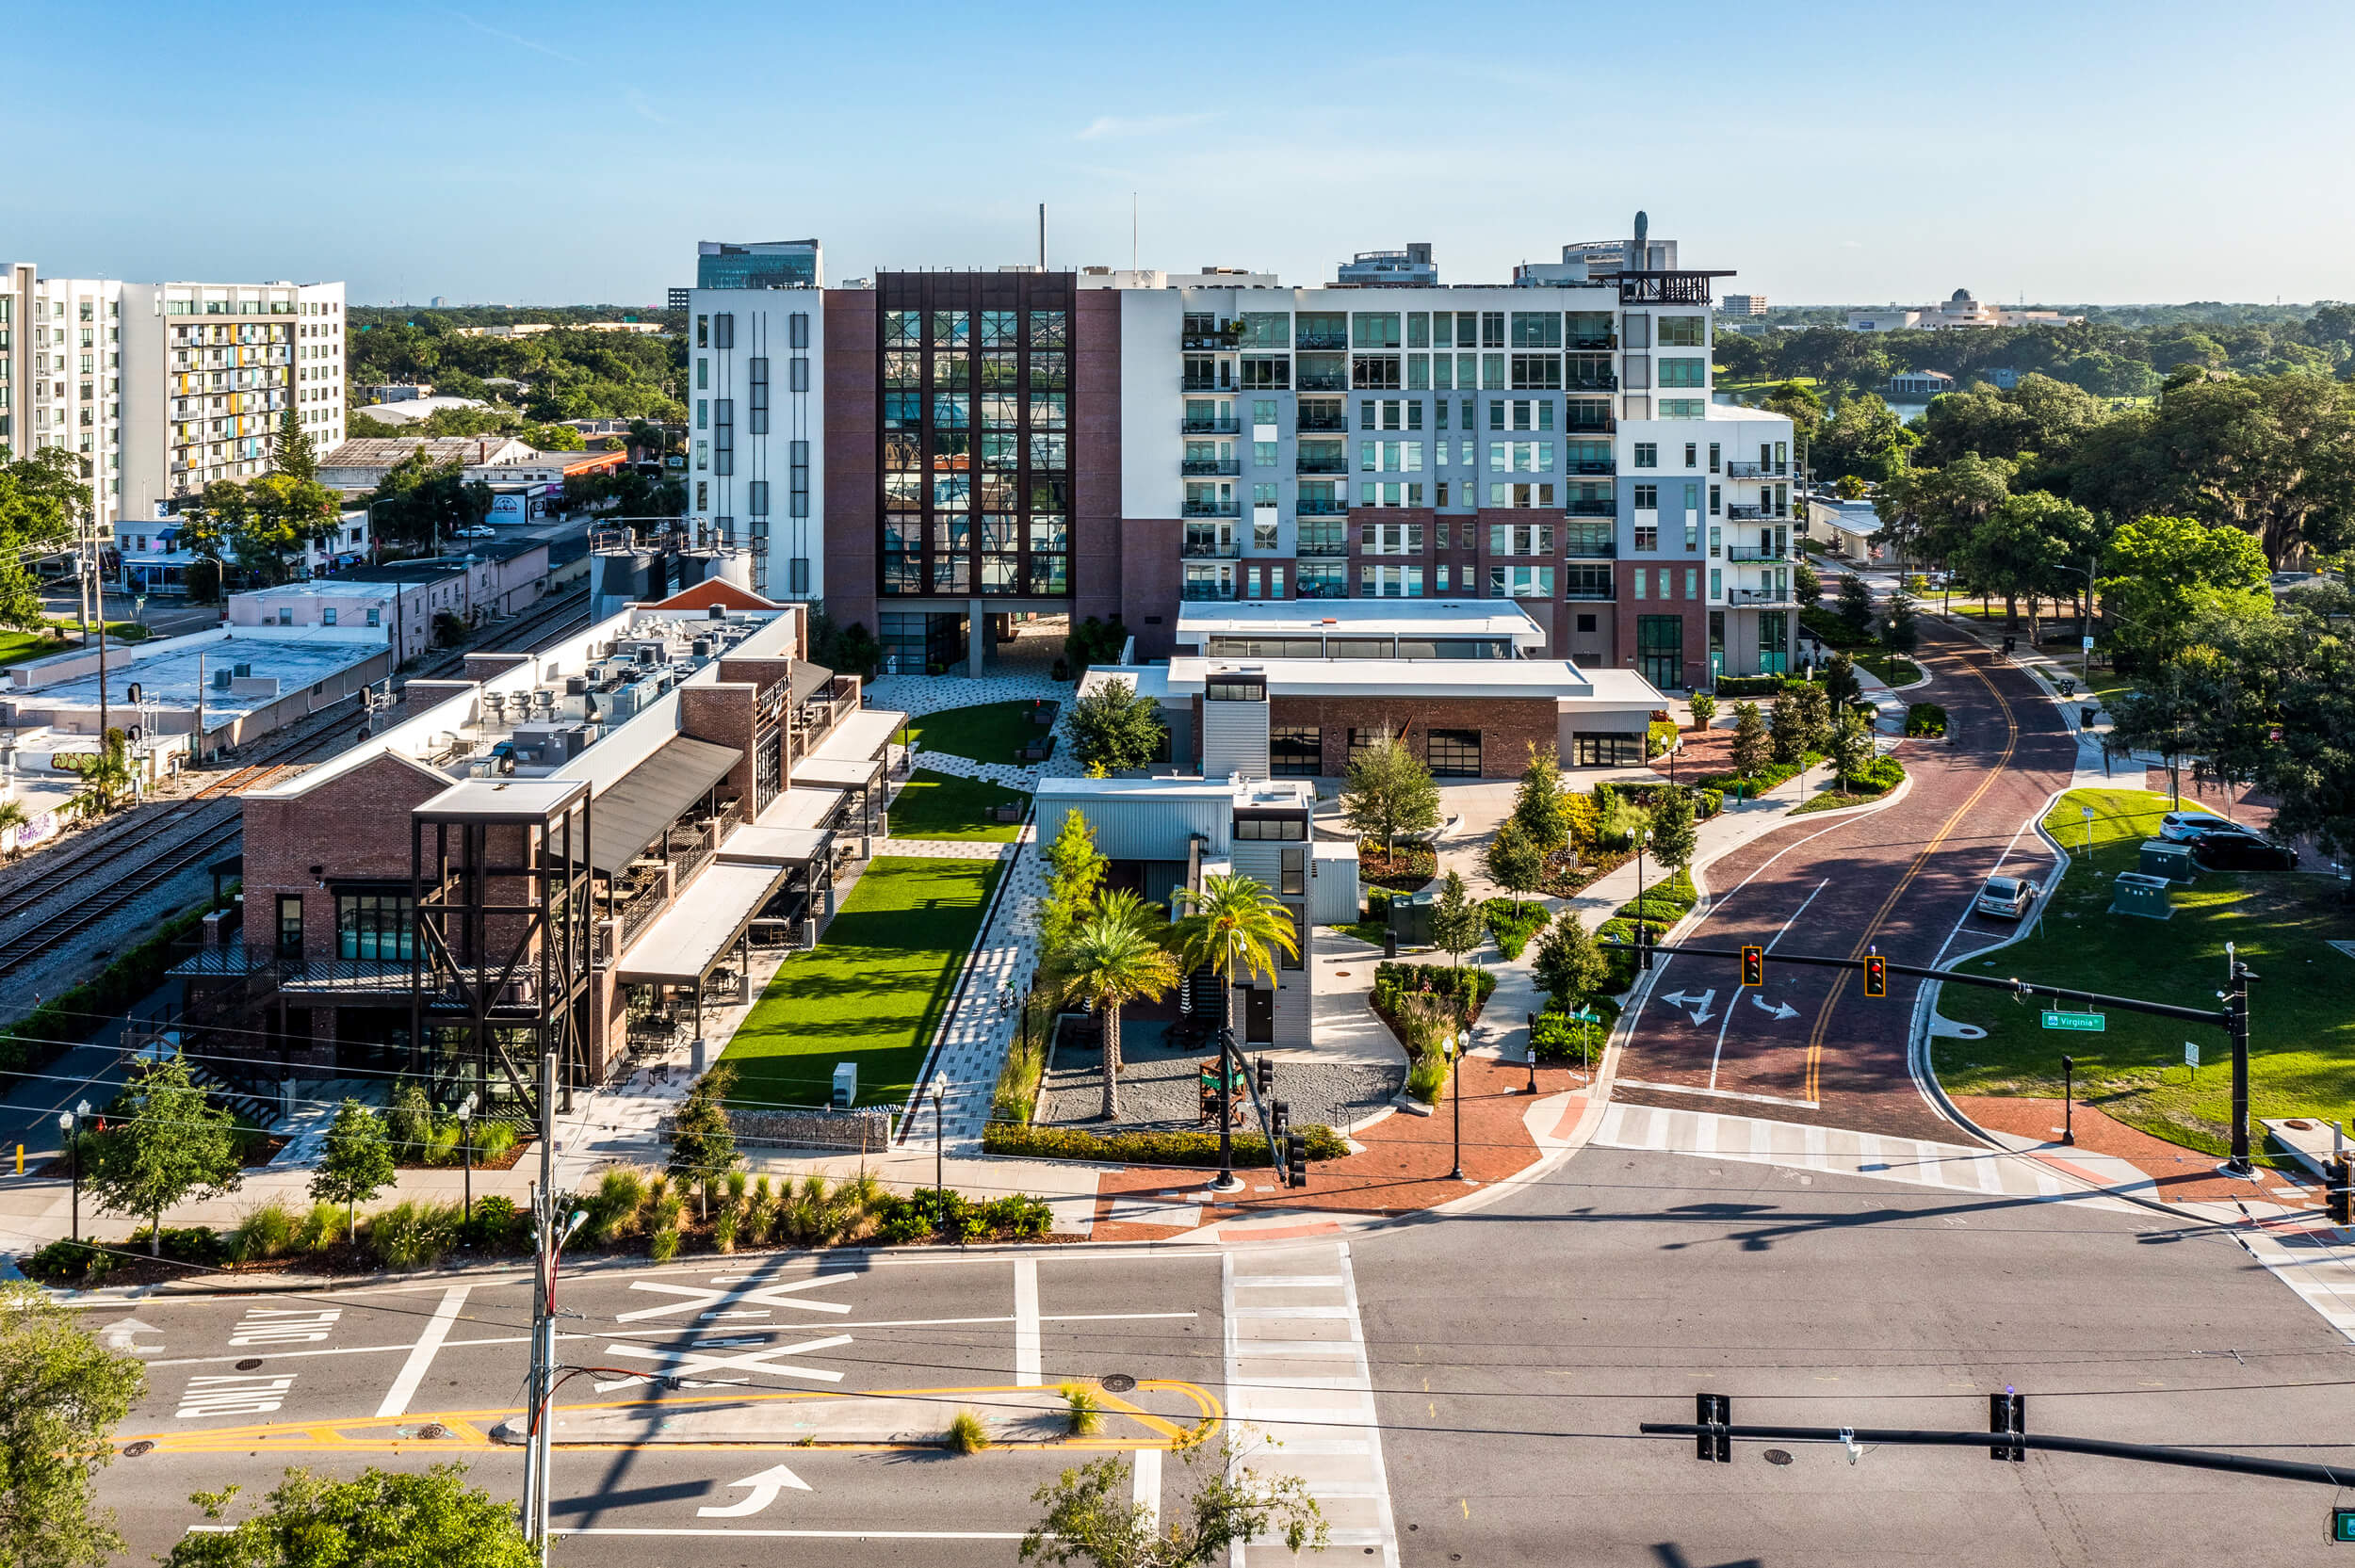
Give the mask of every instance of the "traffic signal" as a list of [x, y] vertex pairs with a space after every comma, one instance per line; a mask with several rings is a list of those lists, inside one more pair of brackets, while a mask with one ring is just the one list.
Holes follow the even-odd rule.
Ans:
[[1755, 945], [1746, 945], [1741, 949], [1741, 985], [1745, 987], [1762, 987], [1762, 946]]
[[2333, 1224], [2341, 1226], [2355, 1224], [2355, 1191], [2350, 1191], [2350, 1178], [2355, 1176], [2355, 1167], [2347, 1156], [2341, 1156], [2329, 1160], [2326, 1169], [2326, 1206], [2328, 1217]]
[[1697, 1455], [1703, 1462], [1731, 1463], [1730, 1433], [1726, 1430], [1731, 1419], [1730, 1396], [1702, 1393], [1696, 1396], [1697, 1404], [1696, 1424], [1712, 1429], [1697, 1433]]
[[1279, 1140], [1285, 1137], [1289, 1129], [1290, 1122], [1289, 1103], [1284, 1101], [1273, 1101], [1269, 1107], [1268, 1122], [1270, 1134]]
[[2024, 1444], [2016, 1440], [2024, 1434], [2024, 1396], [2008, 1389], [1990, 1396], [1990, 1431], [1999, 1441], [1990, 1445], [1990, 1459], [2024, 1463], [2026, 1449]]
[[1305, 1134], [1294, 1132], [1286, 1136], [1286, 1156], [1288, 1185], [1293, 1188], [1306, 1188], [1307, 1184], [1307, 1153]]
[[1878, 998], [1887, 996], [1887, 976], [1886, 960], [1878, 954], [1869, 954], [1864, 961], [1864, 993], [1867, 997]]
[[1255, 1073], [1257, 1091], [1263, 1100], [1272, 1097], [1274, 1070], [1272, 1060], [1264, 1054], [1255, 1059]]

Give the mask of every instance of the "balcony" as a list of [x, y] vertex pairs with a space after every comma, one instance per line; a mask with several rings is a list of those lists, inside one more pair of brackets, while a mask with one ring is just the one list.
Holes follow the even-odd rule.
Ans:
[[1591, 461], [1581, 461], [1567, 463], [1567, 472], [1589, 476], [1616, 476], [1616, 462], [1610, 460]]
[[1569, 435], [1591, 434], [1611, 434], [1616, 432], [1616, 417], [1605, 416], [1600, 418], [1584, 420], [1571, 419], [1565, 423], [1565, 433]]
[[1731, 521], [1759, 521], [1769, 515], [1763, 507], [1758, 504], [1730, 503], [1725, 507], [1725, 516]]
[[1232, 601], [1236, 596], [1235, 585], [1231, 581], [1224, 582], [1188, 582], [1182, 586], [1182, 598], [1186, 601]]
[[1616, 390], [1618, 384], [1616, 375], [1608, 372], [1596, 375], [1583, 375], [1567, 377], [1564, 382], [1565, 389], [1572, 391], [1608, 391]]
[[1351, 549], [1346, 529], [1319, 529], [1302, 528], [1298, 534], [1296, 554], [1303, 558], [1330, 558], [1346, 557]]
[[1612, 587], [1591, 588], [1573, 586], [1566, 589], [1563, 594], [1564, 599], [1568, 601], [1608, 603], [1616, 599], [1616, 591]]
[[1295, 472], [1300, 475], [1320, 476], [1345, 476], [1349, 471], [1347, 458], [1315, 458], [1301, 456], [1296, 459]]
[[1595, 499], [1574, 498], [1566, 502], [1563, 509], [1566, 515], [1579, 517], [1613, 518], [1616, 516], [1616, 502], [1611, 499]]
[[1760, 462], [1730, 461], [1724, 464], [1725, 475], [1728, 478], [1740, 479], [1757, 479], [1762, 476], [1763, 466]]
[[1566, 343], [1566, 348], [1576, 350], [1615, 350], [1617, 347], [1617, 341], [1615, 334], [1604, 334], [1598, 336], [1570, 336]]
[[1240, 347], [1240, 330], [1232, 332], [1223, 331], [1209, 333], [1187, 332], [1182, 335], [1181, 342], [1183, 350], [1201, 351], [1234, 351]]
[[1214, 378], [1192, 373], [1182, 376], [1182, 391], [1192, 393], [1230, 392], [1237, 390], [1231, 375], [1226, 373], [1226, 367], [1222, 365], [1220, 374]]
[[1202, 416], [1188, 414], [1184, 419], [1180, 428], [1186, 434], [1240, 434], [1240, 421], [1234, 416]]
[[1791, 589], [1767, 587], [1755, 589], [1730, 589], [1726, 595], [1726, 602], [1732, 606], [1789, 606], [1795, 601]]
[[1295, 427], [1298, 432], [1346, 432], [1349, 427], [1345, 412], [1340, 410], [1323, 411], [1304, 407], [1299, 412]]
[[1318, 516], [1345, 516], [1349, 509], [1349, 503], [1343, 498], [1302, 496], [1296, 503], [1295, 514], [1302, 517]]
[[1589, 541], [1573, 538], [1566, 542], [1563, 553], [1567, 559], [1600, 559], [1615, 558], [1616, 555], [1616, 542], [1611, 540]]
[[1189, 458], [1182, 461], [1182, 473], [1186, 476], [1216, 476], [1232, 477], [1240, 475], [1240, 459], [1202, 459]]
[[1791, 559], [1791, 553], [1787, 549], [1771, 545], [1735, 545], [1728, 548], [1725, 556], [1732, 562], [1777, 562]]
[[1233, 540], [1203, 540], [1188, 539], [1181, 542], [1180, 554], [1183, 559], [1236, 559], [1240, 558], [1240, 543]]
[[1230, 499], [1187, 499], [1182, 505], [1181, 515], [1187, 517], [1235, 518], [1240, 516], [1240, 502]]
[[1347, 349], [1349, 346], [1347, 333], [1303, 331], [1296, 333], [1294, 348], [1299, 350], [1331, 351]]

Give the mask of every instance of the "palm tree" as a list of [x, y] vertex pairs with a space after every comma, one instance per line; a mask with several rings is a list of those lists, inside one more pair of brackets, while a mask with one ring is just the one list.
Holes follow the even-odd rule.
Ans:
[[1186, 973], [1207, 965], [1225, 981], [1228, 996], [1226, 1023], [1231, 1030], [1235, 1026], [1231, 1000], [1237, 978], [1264, 977], [1273, 982], [1277, 966], [1276, 950], [1293, 958], [1300, 956], [1299, 935], [1290, 910], [1261, 882], [1240, 873], [1205, 876], [1199, 892], [1173, 891], [1173, 905], [1184, 900], [1191, 912], [1175, 925], [1175, 937]]
[[112, 808], [116, 797], [131, 791], [134, 779], [122, 744], [118, 743], [105, 747], [79, 769], [84, 787], [72, 799], [75, 808], [88, 818], [101, 816]]
[[0, 847], [4, 847], [8, 857], [12, 859], [15, 852], [15, 839], [18, 830], [29, 823], [30, 816], [22, 802], [12, 799], [0, 801]]
[[1133, 894], [1115, 893], [1080, 922], [1053, 966], [1054, 982], [1064, 1002], [1078, 1000], [1103, 1011], [1103, 1118], [1109, 1122], [1118, 1117], [1117, 1077], [1121, 1063], [1121, 1009], [1137, 999], [1157, 1000], [1178, 980], [1177, 962], [1154, 937], [1144, 905]]

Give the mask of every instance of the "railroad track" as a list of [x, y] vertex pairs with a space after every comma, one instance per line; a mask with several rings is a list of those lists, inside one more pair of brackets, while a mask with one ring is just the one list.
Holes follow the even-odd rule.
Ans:
[[[89, 849], [0, 891], [0, 973], [57, 949], [188, 871], [219, 859], [242, 842], [241, 812], [235, 796], [280, 782], [305, 763], [342, 752], [354, 741], [349, 714], [306, 725], [241, 768], [205, 784], [173, 807], [90, 845]], [[462, 667], [466, 653], [521, 651], [508, 646], [521, 639], [528, 648], [570, 635], [589, 623], [585, 590], [528, 613], [474, 648], [457, 651], [419, 671], [415, 678], [433, 678]], [[104, 883], [53, 918], [33, 921], [37, 911], [94, 878]], [[33, 929], [10, 930], [20, 921], [32, 922]]]

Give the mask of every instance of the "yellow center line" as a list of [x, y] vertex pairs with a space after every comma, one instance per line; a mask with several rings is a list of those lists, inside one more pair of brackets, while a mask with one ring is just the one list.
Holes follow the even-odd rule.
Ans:
[[[1962, 668], [1981, 682], [2003, 713], [2006, 728], [2006, 745], [1983, 782], [1948, 818], [1935, 836], [1919, 851], [1880, 907], [1861, 931], [1848, 958], [1860, 962], [1912, 881], [1998, 780], [2015, 752], [2020, 730], [2014, 711], [1980, 666], [1964, 659]], [[1809, 1038], [1803, 1094], [1807, 1100], [1822, 1105], [1820, 1078], [1824, 1039], [1832, 1014], [1845, 990], [1852, 970], [1840, 970], [1819, 1009]]]

